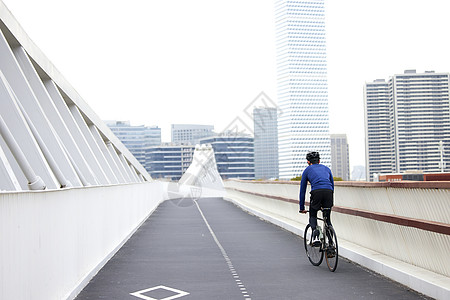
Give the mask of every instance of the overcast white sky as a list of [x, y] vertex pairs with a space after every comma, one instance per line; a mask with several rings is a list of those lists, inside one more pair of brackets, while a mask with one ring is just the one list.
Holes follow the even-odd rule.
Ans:
[[[157, 125], [162, 128], [163, 141], [170, 141], [170, 124], [188, 123], [214, 125], [217, 132], [223, 130], [262, 90], [276, 102], [276, 71], [273, 9], [275, 0], [65, 0], [2, 0], [35, 43], [99, 116], [104, 120], [129, 120], [134, 125]], [[450, 72], [450, 58], [449, 27], [450, 0], [326, 0], [330, 133], [347, 133], [350, 149], [350, 166], [364, 165], [364, 135], [363, 90], [364, 82], [401, 73], [406, 69], [431, 70], [438, 72]]]

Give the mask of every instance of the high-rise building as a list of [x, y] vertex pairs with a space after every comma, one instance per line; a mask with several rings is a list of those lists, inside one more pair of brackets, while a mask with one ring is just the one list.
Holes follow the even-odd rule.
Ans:
[[349, 148], [346, 134], [330, 134], [331, 146], [331, 155], [332, 167], [331, 169], [334, 177], [339, 177], [346, 181], [350, 180], [349, 161]]
[[254, 133], [254, 149], [255, 171], [255, 175], [256, 179], [265, 179], [278, 178], [278, 141], [277, 118], [277, 109], [268, 107], [258, 107], [253, 109]]
[[191, 164], [195, 148], [195, 145], [184, 145], [172, 143], [165, 143], [157, 146], [149, 147], [148, 154], [148, 172], [152, 178], [170, 179], [175, 181], [179, 180]]
[[174, 143], [182, 143], [195, 145], [199, 143], [200, 139], [207, 137], [213, 136], [214, 135], [213, 131], [215, 126], [209, 125], [183, 124], [172, 124], [171, 129], [171, 141]]
[[373, 179], [373, 174], [391, 173], [395, 171], [393, 162], [395, 155], [393, 140], [393, 132], [391, 132], [391, 99], [389, 88], [389, 84], [383, 79], [377, 79], [370, 83], [366, 83], [364, 89], [365, 130], [366, 168], [366, 179], [372, 181]]
[[210, 144], [214, 151], [218, 171], [223, 179], [227, 179], [234, 178], [251, 180], [255, 179], [254, 148], [254, 138], [249, 136], [233, 134], [234, 133], [223, 133], [220, 135], [203, 139], [199, 142], [202, 144]]
[[430, 71], [423, 73], [418, 73], [414, 70], [407, 70], [402, 74], [393, 75], [388, 81], [380, 80], [365, 84], [364, 91], [366, 142], [366, 177], [372, 181], [374, 174], [399, 173], [410, 171], [435, 172], [450, 171], [450, 126], [449, 73], [437, 73]]
[[278, 105], [281, 112], [278, 123], [279, 157], [279, 178], [286, 179], [299, 176], [307, 166], [305, 158], [308, 151], [319, 151], [321, 158], [321, 163], [331, 167], [328, 104], [328, 95], [326, 49], [325, 20], [324, 0], [307, 0], [303, 1], [285, 0], [277, 0], [275, 6], [277, 50]]
[[127, 148], [144, 167], [149, 171], [147, 158], [147, 154], [148, 148], [152, 146], [161, 144], [161, 129], [156, 126], [146, 126], [142, 125], [136, 126], [132, 126], [129, 121], [117, 121], [105, 121], [106, 124], [120, 141], [124, 144]]

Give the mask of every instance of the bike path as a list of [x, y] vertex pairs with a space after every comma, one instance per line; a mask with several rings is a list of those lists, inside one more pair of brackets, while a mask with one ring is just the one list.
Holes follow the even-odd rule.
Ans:
[[[78, 296], [76, 300], [93, 299], [165, 300], [248, 299], [330, 299], [428, 299], [388, 279], [340, 258], [336, 273], [329, 272], [325, 261], [318, 267], [312, 266], [305, 254], [303, 239], [298, 236], [243, 211], [232, 203], [219, 198], [206, 198], [195, 201], [189, 199], [164, 201], [147, 220], [91, 281]], [[336, 233], [339, 239], [339, 228]]]

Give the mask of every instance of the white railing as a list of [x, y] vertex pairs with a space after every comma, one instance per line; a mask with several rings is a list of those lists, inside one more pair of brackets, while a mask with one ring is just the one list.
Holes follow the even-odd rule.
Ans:
[[0, 299], [72, 299], [122, 245], [162, 201], [167, 198], [167, 183], [154, 182], [80, 188], [71, 188], [49, 191], [0, 192]]
[[[335, 204], [332, 215], [332, 221], [337, 233], [341, 248], [340, 254], [346, 257], [425, 294], [438, 299], [450, 299], [450, 260], [447, 253], [450, 248], [450, 182], [422, 182], [370, 183], [343, 182], [336, 183], [335, 196]], [[254, 182], [231, 180], [225, 182], [228, 198], [253, 213], [289, 230], [301, 235], [308, 221], [308, 216], [299, 214], [298, 196], [299, 190], [298, 182]]]

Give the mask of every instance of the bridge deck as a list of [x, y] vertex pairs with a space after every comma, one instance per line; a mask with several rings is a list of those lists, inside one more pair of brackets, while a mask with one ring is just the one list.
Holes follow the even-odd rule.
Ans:
[[198, 200], [197, 204], [189, 199], [167, 201], [161, 204], [143, 225], [105, 266], [79, 295], [76, 299], [159, 299], [197, 299], [271, 299], [354, 299], [427, 299], [421, 295], [343, 259], [340, 260], [336, 273], [329, 272], [324, 261], [320, 267], [313, 267], [307, 259], [303, 246], [303, 241], [300, 237], [248, 214], [227, 201], [212, 198]]

